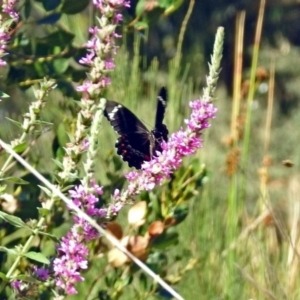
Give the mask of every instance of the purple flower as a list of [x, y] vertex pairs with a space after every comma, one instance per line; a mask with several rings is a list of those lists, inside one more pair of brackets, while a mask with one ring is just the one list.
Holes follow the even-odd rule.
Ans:
[[34, 272], [37, 278], [43, 281], [46, 281], [49, 277], [49, 270], [44, 268], [39, 268], [35, 266], [34, 267], [33, 266]]
[[107, 59], [105, 62], [105, 66], [107, 70], [110, 69], [114, 69], [115, 67], [115, 63], [114, 65], [113, 59]]
[[81, 149], [83, 151], [88, 149], [89, 145], [89, 141], [86, 137], [82, 142]]
[[10, 18], [14, 19], [16, 21], [18, 20], [19, 16], [17, 12], [15, 11], [15, 7], [18, 1], [19, 0], [3, 0], [2, 3], [2, 11], [6, 13], [10, 16]]
[[74, 286], [75, 282], [82, 281], [85, 279], [80, 275], [80, 270], [87, 268], [87, 261], [88, 251], [87, 247], [83, 243], [83, 238], [76, 231], [76, 235], [72, 231], [67, 234], [67, 237], [63, 238], [60, 244], [57, 249], [59, 252], [59, 256], [53, 260], [53, 269], [55, 276], [55, 281], [58, 287], [63, 290], [67, 294], [76, 294], [77, 292]]
[[13, 281], [11, 282], [11, 286], [17, 291], [19, 292], [22, 291], [22, 281], [18, 280]]
[[25, 299], [29, 298], [26, 296], [29, 296], [34, 297], [36, 294], [36, 289], [37, 291], [36, 285], [35, 285], [31, 283], [19, 280], [15, 280], [11, 282], [11, 285], [14, 290], [15, 295], [15, 299]]
[[123, 19], [123, 15], [121, 14], [116, 14], [115, 17], [115, 22], [118, 23], [122, 21]]
[[86, 80], [81, 86], [77, 86], [76, 90], [83, 93], [87, 93], [89, 89], [92, 84], [92, 82], [88, 80]]
[[93, 61], [95, 54], [91, 52], [90, 53], [86, 55], [86, 57], [81, 58], [79, 61], [79, 63], [87, 65], [91, 65], [93, 62]]

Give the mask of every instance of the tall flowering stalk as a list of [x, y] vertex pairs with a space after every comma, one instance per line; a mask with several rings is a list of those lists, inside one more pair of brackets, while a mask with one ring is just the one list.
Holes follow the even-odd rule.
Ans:
[[90, 71], [82, 85], [78, 86], [77, 90], [83, 94], [80, 103], [81, 109], [77, 117], [76, 129], [74, 141], [66, 146], [66, 154], [63, 160], [63, 165], [62, 170], [59, 174], [60, 179], [64, 182], [73, 181], [78, 176], [77, 161], [83, 151], [87, 150], [89, 146], [87, 139], [89, 135], [89, 129], [94, 119], [95, 114], [98, 109], [104, 109], [105, 103], [98, 104], [101, 95], [106, 87], [110, 84], [109, 72], [114, 68], [114, 60], [113, 56], [116, 52], [115, 38], [121, 37], [116, 32], [117, 25], [122, 20], [122, 16], [119, 11], [125, 6], [129, 6], [129, 2], [124, 0], [93, 0], [94, 5], [99, 11], [101, 16], [98, 20], [98, 25], [89, 29], [92, 38], [85, 44], [88, 51], [87, 55], [80, 60], [80, 63], [84, 64], [90, 67]]
[[[62, 171], [58, 174], [63, 184], [77, 177], [77, 160], [82, 152], [87, 150], [87, 158], [84, 164], [85, 175], [81, 184], [69, 192], [74, 204], [79, 207], [90, 216], [104, 219], [109, 214], [116, 214], [122, 206], [112, 204], [107, 208], [96, 208], [95, 205], [98, 201], [98, 196], [102, 194], [102, 187], [98, 186], [93, 178], [93, 170], [97, 145], [97, 138], [105, 104], [104, 98], [99, 101], [101, 95], [106, 87], [110, 84], [110, 79], [107, 74], [115, 67], [113, 56], [116, 52], [115, 38], [121, 37], [116, 32], [117, 25], [122, 19], [122, 15], [118, 12], [125, 6], [129, 6], [129, 2], [122, 0], [93, 0], [94, 5], [99, 11], [101, 16], [98, 20], [99, 25], [89, 29], [92, 38], [85, 44], [88, 50], [88, 54], [79, 61], [84, 64], [90, 67], [90, 71], [84, 83], [76, 88], [83, 94], [80, 103], [81, 109], [77, 117], [77, 121], [74, 142], [68, 144], [66, 148], [66, 154], [63, 160], [63, 164]], [[54, 261], [54, 274], [56, 284], [64, 294], [76, 294], [75, 284], [85, 279], [80, 275], [80, 271], [88, 267], [87, 261], [88, 251], [87, 245], [90, 241], [99, 237], [98, 233], [82, 218], [74, 216], [74, 225], [57, 248], [58, 252], [58, 256]]]
[[156, 185], [160, 185], [164, 179], [168, 179], [173, 172], [180, 166], [183, 158], [190, 155], [194, 154], [196, 150], [203, 147], [202, 135], [204, 130], [210, 126], [209, 119], [214, 118], [217, 110], [213, 103], [216, 85], [219, 76], [223, 45], [224, 33], [224, 28], [219, 28], [217, 33], [212, 57], [212, 61], [209, 65], [210, 72], [207, 78], [207, 86], [204, 90], [203, 96], [201, 100], [196, 100], [189, 103], [192, 110], [189, 120], [185, 120], [186, 125], [185, 129], [181, 128], [179, 131], [172, 134], [168, 142], [162, 142], [162, 152], [157, 154], [151, 161], [146, 161], [142, 166], [142, 170], [129, 172], [126, 176], [129, 182], [128, 189], [122, 192], [116, 190], [114, 194], [114, 200], [116, 204], [123, 205], [127, 200], [143, 191], [151, 191]]

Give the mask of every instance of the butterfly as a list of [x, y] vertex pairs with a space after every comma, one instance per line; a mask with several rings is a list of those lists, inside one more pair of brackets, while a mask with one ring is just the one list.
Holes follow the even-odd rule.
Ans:
[[150, 132], [134, 113], [124, 106], [117, 102], [109, 100], [107, 100], [104, 115], [108, 120], [113, 128], [120, 135], [115, 144], [118, 154], [121, 155], [124, 161], [128, 162], [129, 167], [134, 167], [137, 169], [141, 169], [141, 165], [146, 161], [150, 161], [157, 151], [161, 152], [162, 150], [160, 143], [168, 140], [168, 130], [166, 126], [163, 122], [167, 101], [167, 90], [162, 87], [157, 97], [157, 105], [154, 130], [153, 128]]

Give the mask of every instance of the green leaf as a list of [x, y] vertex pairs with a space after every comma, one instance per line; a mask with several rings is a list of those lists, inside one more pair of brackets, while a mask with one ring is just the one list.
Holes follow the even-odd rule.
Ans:
[[62, 121], [57, 128], [56, 133], [57, 138], [58, 140], [59, 146], [64, 147], [70, 140], [70, 139], [67, 133], [67, 129], [64, 123]]
[[143, 288], [143, 291], [147, 291], [148, 285], [148, 275], [147, 277], [145, 273], [141, 273], [139, 277], [139, 285], [142, 290]]
[[[39, 184], [41, 184], [41, 181], [32, 174], [30, 173], [22, 177], [22, 179], [27, 181], [31, 184], [23, 185], [15, 184], [14, 187], [15, 189], [19, 189], [20, 191], [16, 197], [20, 202], [22, 208], [19, 212], [19, 215], [23, 220], [28, 219], [34, 219], [38, 218], [38, 211], [33, 208], [40, 207], [41, 207], [40, 196], [42, 192], [38, 185]], [[50, 176], [50, 174], [44, 173], [41, 174], [49, 180]]]
[[13, 216], [5, 213], [1, 211], [0, 212], [0, 218], [1, 218], [6, 222], [7, 222], [16, 227], [28, 227], [19, 217]]
[[52, 126], [53, 124], [53, 123], [45, 121], [40, 120], [36, 120], [35, 123], [35, 124], [39, 124], [43, 125]]
[[3, 28], [10, 27], [11, 27], [12, 23], [16, 21], [11, 18], [9, 18], [2, 23]]
[[153, 240], [151, 243], [152, 246], [157, 249], [164, 249], [170, 246], [170, 245], [174, 245], [178, 243], [178, 233], [175, 231], [171, 229], [167, 230], [167, 231], [153, 239]]
[[11, 233], [10, 234], [6, 234], [5, 237], [2, 238], [1, 244], [4, 246], [11, 245], [13, 242], [14, 244], [21, 239], [25, 239], [29, 237], [33, 232], [33, 230], [27, 226], [27, 227], [18, 228]]
[[37, 209], [39, 213], [40, 216], [42, 217], [46, 217], [50, 214], [50, 210], [45, 208], [39, 207]]
[[116, 290], [121, 290], [125, 287], [128, 286], [128, 282], [130, 281], [130, 276], [125, 276], [127, 275], [123, 276], [122, 276], [118, 278], [116, 278], [116, 280], [113, 285]]
[[14, 120], [7, 117], [5, 118], [8, 120], [18, 127], [22, 129], [23, 129], [22, 124], [19, 122]]
[[46, 256], [45, 256], [41, 253], [30, 251], [32, 252], [27, 252], [24, 256], [32, 260], [45, 264], [50, 264], [50, 262]]
[[5, 282], [9, 281], [8, 280], [8, 279], [4, 273], [0, 272], [0, 278]]
[[153, 272], [160, 274], [162, 274], [162, 270], [166, 267], [167, 267], [168, 263], [167, 254], [162, 251], [154, 251], [149, 254], [149, 255], [146, 262]]
[[158, 0], [157, 3], [158, 1], [158, 6], [161, 7], [165, 7], [165, 8], [171, 5], [173, 1], [174, 2], [178, 1], [176, 0], [174, 1], [170, 0]]
[[141, 16], [145, 11], [145, 9], [146, 1], [144, 0], [140, 0], [142, 1], [138, 1], [137, 6], [136, 4], [135, 12], [137, 16]]
[[53, 196], [52, 195], [52, 191], [51, 191], [47, 188], [43, 186], [39, 185], [37, 186], [43, 191], [44, 191], [45, 194], [49, 197]]
[[66, 14], [74, 14], [82, 12], [88, 5], [90, 1], [88, 0], [82, 0], [78, 1], [70, 0], [65, 0], [62, 7], [62, 12]]
[[[166, 9], [164, 13], [166, 14], [164, 15], [168, 15], [174, 12], [175, 11], [183, 4], [184, 0], [173, 0], [172, 3], [169, 3], [163, 7], [167, 8]], [[159, 1], [163, 1], [165, 0], [161, 0]]]
[[55, 59], [53, 63], [53, 66], [57, 74], [61, 74], [65, 73], [65, 72], [68, 68], [70, 63], [69, 59], [61, 58], [57, 59]]
[[160, 215], [161, 213], [161, 204], [158, 198], [154, 196], [151, 192], [150, 194], [151, 206], [151, 207], [155, 213], [155, 214]]
[[49, 238], [56, 243], [60, 242], [59, 241], [59, 239], [54, 235], [40, 231], [38, 231], [38, 234], [45, 236]]
[[18, 253], [15, 249], [11, 249], [4, 247], [0, 246], [0, 250], [1, 252], [5, 252], [13, 255], [18, 255]]
[[58, 30], [56, 30], [56, 31], [48, 35], [43, 38], [39, 39], [39, 42], [43, 44], [47, 44], [49, 46], [47, 47], [55, 46], [59, 46], [64, 45], [66, 48], [66, 46], [71, 44], [74, 38], [74, 34], [73, 34], [62, 29]]
[[[0, 185], [0, 195], [2, 195], [5, 190], [6, 190], [7, 186], [8, 185]], [[0, 179], [0, 181], [1, 181], [1, 180]]]
[[40, 283], [40, 280], [37, 279], [31, 276], [26, 275], [22, 274], [19, 275], [13, 278], [16, 280], [21, 280], [26, 282], [39, 283]]
[[27, 282], [35, 283], [39, 283], [41, 282], [37, 279], [31, 276], [26, 275], [22, 274], [19, 275], [15, 276], [17, 277], [14, 277], [15, 280], [19, 280]]
[[0, 91], [0, 98], [9, 98], [10, 96], [9, 95], [4, 93], [5, 92]]
[[26, 185], [24, 184], [28, 184], [30, 183], [20, 178], [14, 177], [6, 177], [1, 179], [0, 180], [1, 181], [7, 181], [15, 184]]
[[176, 207], [174, 211], [173, 216], [174, 217], [176, 221], [176, 225], [182, 222], [187, 216], [189, 211], [189, 207], [187, 205], [183, 204], [181, 205]]
[[24, 143], [21, 143], [13, 147], [13, 150], [18, 153], [22, 153], [23, 152], [28, 148], [28, 143], [26, 142], [22, 142]]
[[62, 188], [61, 191], [62, 192], [66, 192], [71, 189], [74, 188], [74, 183], [73, 185], [69, 185]]
[[[62, 163], [58, 160], [56, 159], [52, 159], [52, 161], [58, 168], [62, 169], [63, 167]], [[54, 176], [55, 178], [55, 173]]]

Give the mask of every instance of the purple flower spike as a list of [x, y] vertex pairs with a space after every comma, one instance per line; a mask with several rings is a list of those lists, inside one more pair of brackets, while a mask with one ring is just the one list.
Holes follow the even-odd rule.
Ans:
[[153, 157], [151, 161], [144, 162], [142, 166], [142, 172], [133, 171], [127, 174], [126, 177], [128, 179], [129, 183], [128, 189], [121, 196], [119, 192], [115, 192], [114, 198], [116, 203], [125, 201], [130, 196], [136, 195], [145, 190], [148, 191], [153, 189], [156, 185], [160, 185], [164, 179], [170, 178], [170, 176], [181, 164], [183, 158], [194, 153], [203, 146], [202, 131], [210, 126], [209, 119], [214, 118], [217, 110], [212, 103], [204, 99], [203, 101], [197, 100], [190, 103], [190, 107], [193, 109], [189, 119], [185, 121], [187, 127], [185, 130], [181, 128], [179, 131], [172, 134], [168, 142], [164, 142], [161, 144], [162, 152]]
[[114, 69], [115, 66], [113, 56], [116, 52], [117, 47], [115, 44], [115, 39], [122, 37], [116, 33], [117, 24], [122, 21], [122, 15], [118, 12], [121, 8], [129, 6], [129, 1], [119, 0], [93, 0], [95, 7], [99, 9], [102, 16], [99, 20], [99, 27], [96, 26], [89, 29], [91, 36], [90, 40], [85, 45], [88, 51], [85, 57], [82, 57], [79, 61], [79, 63], [89, 66], [91, 69], [89, 73], [89, 80], [87, 80], [81, 85], [77, 87], [77, 91], [85, 92], [84, 96], [87, 100], [91, 96], [99, 94], [103, 88], [109, 86], [111, 82], [107, 75], [110, 70]]
[[[58, 257], [54, 260], [53, 265], [57, 286], [67, 294], [77, 294], [75, 287], [76, 282], [83, 281], [84, 279], [80, 274], [81, 270], [87, 269], [88, 265], [87, 256], [88, 258], [88, 249], [86, 244], [92, 240], [99, 238], [99, 234], [90, 224], [80, 217], [73, 216], [74, 224], [66, 237], [63, 237], [61, 242], [57, 247], [58, 253]], [[74, 189], [69, 191], [69, 193], [75, 205], [84, 211], [84, 212], [93, 217], [106, 216], [108, 210], [103, 208], [100, 209], [95, 207], [99, 200], [97, 196], [103, 194], [103, 188], [96, 184], [94, 180], [91, 180], [91, 187], [88, 193], [86, 188], [81, 185], [74, 187]]]

